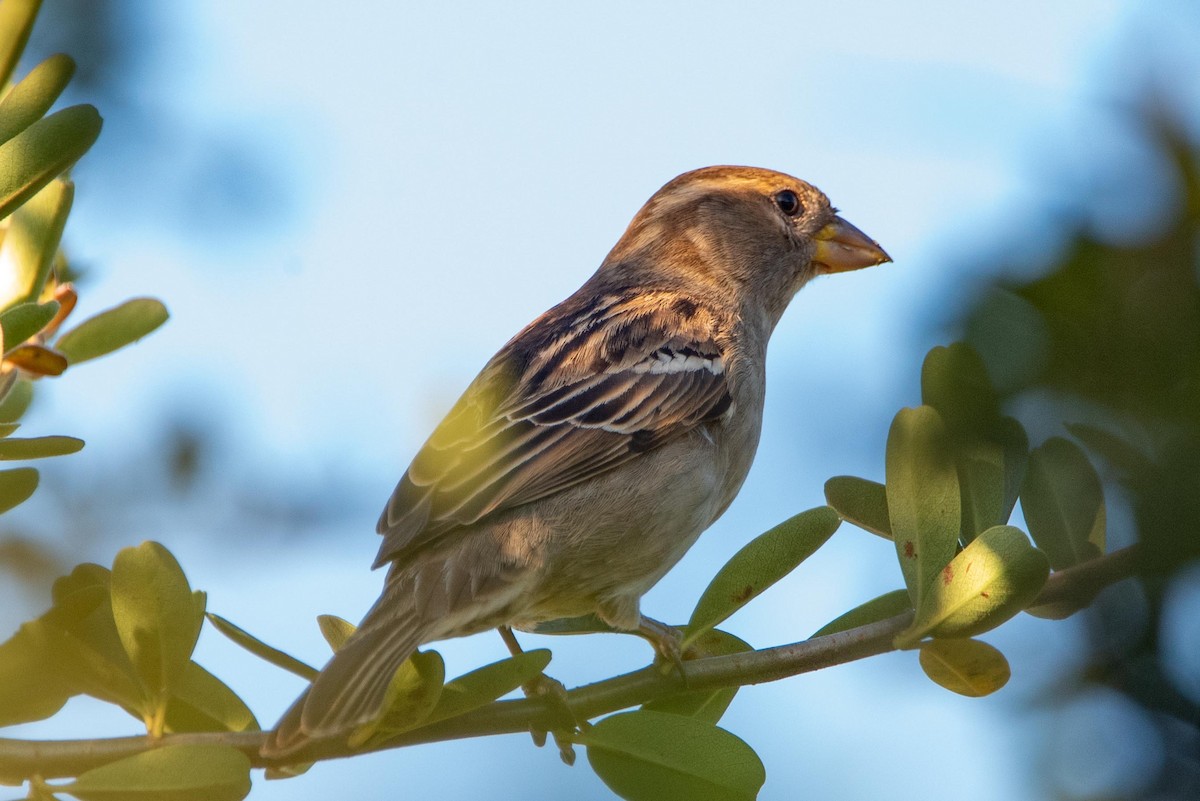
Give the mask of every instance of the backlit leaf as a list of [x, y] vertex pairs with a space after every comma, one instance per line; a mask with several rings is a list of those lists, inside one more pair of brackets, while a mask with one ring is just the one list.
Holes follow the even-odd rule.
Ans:
[[46, 347], [34, 344], [28, 343], [10, 350], [4, 357], [5, 361], [30, 374], [41, 376], [59, 376], [68, 368], [68, 362], [64, 356]]
[[317, 619], [321, 633], [333, 651], [338, 651], [349, 637], [357, 629], [354, 625], [339, 617], [332, 615], [320, 615]]
[[116, 555], [111, 576], [111, 590], [113, 617], [122, 644], [150, 699], [163, 708], [189, 662], [203, 622], [203, 609], [198, 607], [183, 571], [169, 551], [157, 542], [145, 542], [139, 546], [123, 549]]
[[244, 702], [224, 683], [195, 662], [189, 662], [176, 680], [167, 706], [166, 727], [173, 732], [232, 731], [257, 731], [259, 727], [256, 719]]
[[[0, 308], [7, 309], [18, 304], [37, 301], [45, 285], [74, 197], [74, 185], [65, 180], [54, 180], [35, 193], [12, 215], [3, 241], [0, 245]], [[10, 350], [20, 344], [20, 340], [10, 340], [5, 330], [5, 347]], [[20, 141], [20, 136], [7, 145], [0, 145], [0, 159], [5, 148]], [[3, 161], [0, 160], [0, 181], [3, 181]]]
[[35, 620], [22, 625], [15, 635], [0, 645], [0, 726], [8, 726], [47, 718], [56, 713], [73, 693], [59, 678], [53, 666], [54, 654], [46, 645], [45, 622]]
[[26, 44], [41, 4], [41, 0], [4, 0], [0, 5], [0, 87], [5, 86], [9, 81]]
[[988, 695], [1002, 688], [1009, 680], [1011, 673], [1008, 663], [1002, 653], [987, 643], [971, 639], [934, 639], [920, 644], [919, 661], [923, 670], [930, 679], [941, 686], [958, 694], [970, 697], [980, 697]]
[[982, 533], [943, 569], [918, 609], [912, 627], [896, 637], [896, 645], [902, 648], [911, 647], [926, 636], [943, 637], [969, 637], [992, 629], [1026, 607], [1040, 592], [1049, 574], [1049, 564], [1045, 555], [1031, 546], [1025, 534], [1012, 526], [996, 526]]

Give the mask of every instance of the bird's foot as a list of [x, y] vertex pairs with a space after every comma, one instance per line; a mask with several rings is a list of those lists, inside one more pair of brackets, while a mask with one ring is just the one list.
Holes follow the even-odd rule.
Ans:
[[643, 615], [642, 614], [635, 632], [652, 644], [657, 654], [656, 661], [668, 669], [673, 668], [684, 676], [682, 649], [682, 633], [679, 629]]
[[[543, 673], [521, 686], [526, 698], [541, 700], [546, 711], [543, 719], [548, 725], [530, 724], [530, 734], [536, 746], [541, 747], [545, 745], [548, 733], [553, 736], [562, 761], [569, 766], [575, 763], [576, 756], [571, 739], [580, 727], [567, 702], [567, 690], [561, 682]], [[504, 626], [497, 629], [506, 645], [514, 656], [523, 652], [510, 627]]]

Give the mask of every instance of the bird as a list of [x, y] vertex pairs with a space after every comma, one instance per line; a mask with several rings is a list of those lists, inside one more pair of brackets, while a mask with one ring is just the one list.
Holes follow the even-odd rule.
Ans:
[[389, 566], [381, 594], [359, 625], [269, 734], [262, 755], [277, 759], [301, 752], [313, 741], [349, 737], [382, 716], [391, 678], [421, 644], [496, 628], [530, 629], [547, 620], [594, 614], [614, 629], [642, 633], [665, 653], [673, 646], [666, 627], [640, 613], [640, 599], [731, 504], [747, 476], [761, 435], [767, 342], [792, 298], [810, 279], [892, 261], [880, 245], [840, 216], [820, 189], [782, 172], [744, 166], [712, 166], [683, 173], [652, 194], [597, 270], [576, 292], [520, 330], [483, 368], [414, 457], [384, 508], [376, 529], [383, 538], [373, 567]]

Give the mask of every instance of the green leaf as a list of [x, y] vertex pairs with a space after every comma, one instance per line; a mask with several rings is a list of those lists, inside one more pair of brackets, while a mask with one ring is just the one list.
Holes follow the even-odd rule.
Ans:
[[39, 472], [33, 468], [17, 468], [6, 470], [0, 470], [0, 513], [6, 512], [28, 499], [35, 491], [39, 482]]
[[937, 411], [928, 406], [902, 409], [896, 416], [889, 432], [886, 453], [887, 492], [888, 509], [895, 545], [906, 584], [915, 607], [919, 608], [944, 567], [955, 554], [961, 526], [960, 491], [955, 463], [946, 430]]
[[817, 507], [794, 516], [757, 537], [745, 546], [727, 562], [709, 584], [695, 607], [686, 629], [682, 644], [685, 649], [697, 640], [700, 635], [719, 624], [793, 570], [832, 536], [842, 521], [830, 507]]
[[0, 726], [8, 726], [48, 718], [57, 712], [73, 693], [59, 678], [53, 666], [53, 653], [46, 645], [45, 623], [38, 619], [22, 625], [15, 635], [0, 645]]
[[[713, 690], [697, 690], [684, 692], [644, 704], [642, 709], [692, 717], [714, 725], [718, 723], [731, 703], [739, 688], [735, 686]], [[740, 638], [720, 630], [714, 629], [706, 632], [693, 643], [683, 654], [685, 659], [695, 659], [751, 651], [752, 647]]]
[[1028, 438], [1021, 424], [1013, 418], [1000, 418], [991, 431], [988, 438], [972, 437], [961, 439], [957, 445], [957, 469], [961, 492], [962, 514], [962, 535], [967, 542], [989, 527], [1007, 524], [1017, 500], [1028, 462]]
[[42, 117], [58, 98], [75, 72], [75, 63], [69, 56], [59, 53], [51, 56], [37, 66], [5, 95], [0, 104], [0, 143], [7, 141]]
[[427, 725], [437, 721], [459, 716], [490, 703], [520, 687], [542, 674], [551, 660], [551, 652], [546, 649], [537, 649], [517, 654], [512, 657], [480, 668], [463, 675], [445, 684], [433, 710], [426, 716], [421, 725]]
[[722, 729], [692, 717], [643, 710], [612, 715], [602, 720], [586, 732], [581, 741], [587, 748], [588, 761], [595, 772], [614, 793], [629, 801], [753, 801], [765, 781], [765, 770], [756, 753], [742, 740]]
[[876, 482], [851, 476], [836, 476], [826, 482], [824, 488], [825, 495], [828, 505], [835, 509], [842, 519], [856, 526], [886, 539], [892, 539], [885, 486]]
[[0, 5], [0, 87], [5, 86], [9, 81], [28, 40], [29, 35], [41, 5], [41, 0], [4, 0]]
[[264, 643], [221, 616], [211, 613], [205, 614], [210, 623], [221, 633], [243, 648], [267, 662], [312, 682], [320, 671], [286, 653]]
[[435, 708], [442, 692], [445, 675], [444, 661], [436, 650], [416, 651], [395, 673], [390, 682], [384, 707], [385, 711], [379, 720], [362, 727], [351, 735], [347, 742], [352, 748], [356, 748], [373, 739], [385, 739], [395, 734], [415, 728], [423, 723]]
[[39, 619], [46, 624], [47, 648], [52, 651], [55, 672], [74, 693], [85, 693], [99, 699], [119, 705], [141, 720], [147, 712], [148, 706], [132, 665], [123, 647], [113, 618], [110, 595], [110, 572], [101, 566], [89, 563], [77, 566], [70, 575], [57, 579], [52, 588], [53, 606]]
[[889, 592], [856, 607], [836, 618], [811, 635], [810, 639], [852, 629], [892, 617], [912, 609], [911, 602], [907, 590], [900, 589]]
[[15, 306], [0, 314], [0, 328], [3, 334], [4, 352], [9, 352], [42, 330], [55, 316], [59, 309], [59, 304], [53, 300], [46, 303], [23, 303]]
[[0, 219], [8, 216], [76, 162], [90, 147], [99, 135], [102, 121], [95, 108], [89, 105], [77, 105], [56, 112], [38, 121], [0, 146]]
[[[36, 301], [44, 288], [73, 202], [74, 187], [68, 180], [54, 180], [35, 193], [12, 215], [4, 240], [0, 245], [0, 308], [7, 309], [18, 304]], [[10, 351], [22, 341], [10, 339], [5, 330], [5, 348]], [[0, 181], [3, 181], [3, 161], [0, 161]], [[0, 146], [0, 158], [3, 153], [5, 146]]]
[[77, 452], [83, 448], [85, 443], [81, 440], [73, 437], [56, 435], [32, 438], [8, 438], [0, 440], [0, 460], [15, 460], [44, 458], [65, 455]]
[[170, 746], [149, 750], [86, 772], [70, 783], [53, 787], [87, 801], [239, 801], [250, 791], [250, 761], [243, 753], [229, 746], [199, 744]]
[[1007, 683], [1011, 674], [1010, 667], [1002, 653], [987, 643], [971, 639], [937, 639], [920, 643], [919, 664], [930, 679], [944, 688], [968, 697], [982, 697], [997, 691]]
[[73, 364], [77, 364], [109, 353], [134, 342], [152, 332], [168, 319], [169, 313], [161, 302], [152, 298], [137, 298], [94, 316], [60, 337], [54, 345]]
[[111, 575], [111, 592], [113, 616], [121, 642], [150, 700], [164, 713], [167, 700], [175, 689], [190, 660], [204, 617], [203, 609], [198, 606], [184, 574], [173, 555], [158, 542], [144, 542], [140, 546], [122, 549], [116, 556]]
[[0, 423], [10, 423], [19, 420], [28, 408], [32, 400], [33, 394], [32, 381], [21, 379], [12, 384], [0, 402]]
[[1023, 510], [1030, 532], [1038, 546], [1049, 558], [1052, 568], [1059, 570], [1091, 559], [1105, 553], [1106, 517], [1102, 487], [1099, 478], [1087, 457], [1078, 447], [1066, 439], [1053, 437], [1032, 452], [1021, 497]]
[[922, 403], [935, 409], [950, 432], [958, 436], [987, 433], [1000, 420], [999, 403], [995, 390], [990, 381], [983, 361], [975, 350], [965, 343], [958, 342], [946, 347], [936, 347], [930, 350], [923, 364], [921, 378]]
[[320, 615], [317, 619], [321, 633], [331, 648], [335, 652], [341, 649], [345, 642], [356, 629], [354, 625], [339, 617], [332, 615]]
[[189, 662], [177, 680], [166, 713], [166, 728], [173, 732], [232, 731], [258, 731], [259, 726], [253, 714], [232, 689], [195, 662]]
[[912, 647], [926, 636], [955, 638], [973, 636], [994, 628], [1026, 607], [1040, 592], [1049, 574], [1049, 564], [1045, 555], [1032, 547], [1023, 531], [1010, 526], [996, 526], [982, 533], [945, 567], [917, 610], [913, 626], [896, 637], [896, 646], [902, 648]]

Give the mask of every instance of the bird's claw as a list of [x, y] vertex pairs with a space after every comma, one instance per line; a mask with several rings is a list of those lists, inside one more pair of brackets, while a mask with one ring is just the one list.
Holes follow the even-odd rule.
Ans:
[[567, 692], [565, 686], [557, 680], [544, 674], [539, 675], [521, 687], [527, 699], [541, 699], [546, 709], [545, 719], [552, 725], [548, 728], [540, 726], [535, 722], [530, 724], [530, 733], [534, 743], [539, 748], [545, 745], [548, 733], [553, 735], [561, 760], [570, 767], [575, 763], [576, 756], [570, 734], [577, 730], [578, 723], [567, 702]]
[[636, 632], [650, 643], [654, 647], [656, 654], [656, 660], [664, 669], [663, 673], [669, 673], [671, 668], [677, 670], [681, 676], [685, 676], [683, 664], [682, 643], [682, 633], [679, 629], [648, 617], [642, 616]]

